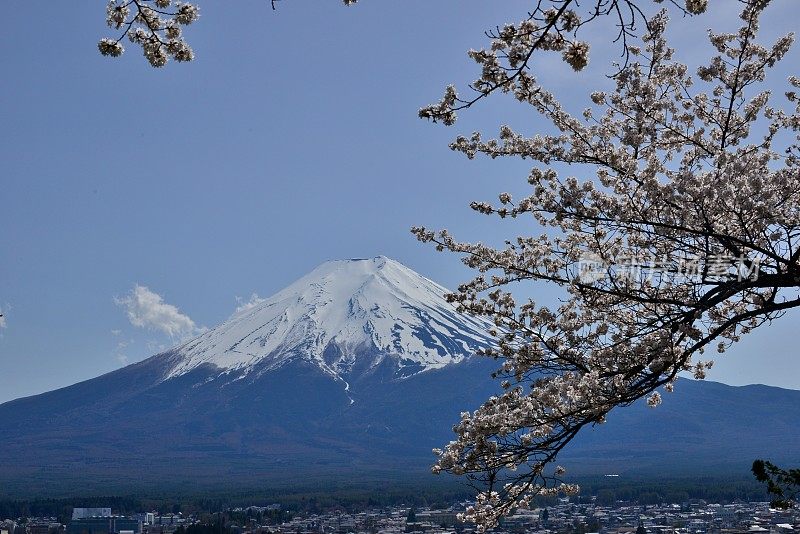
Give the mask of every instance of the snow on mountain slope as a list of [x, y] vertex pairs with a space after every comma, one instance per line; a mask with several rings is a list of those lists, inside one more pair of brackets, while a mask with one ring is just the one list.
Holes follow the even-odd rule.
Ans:
[[300, 358], [313, 362], [332, 377], [345, 381], [373, 370], [387, 358], [392, 358], [396, 377], [405, 377], [461, 361], [493, 342], [487, 332], [490, 326], [485, 320], [458, 314], [443, 296], [448, 290], [395, 261], [381, 256], [370, 259], [357, 259], [326, 262], [275, 295], [236, 313], [225, 322], [177, 348], [177, 356], [167, 378], [182, 375], [202, 365], [210, 364], [224, 372], [237, 371], [246, 374], [256, 369], [261, 373], [276, 368], [293, 359]]

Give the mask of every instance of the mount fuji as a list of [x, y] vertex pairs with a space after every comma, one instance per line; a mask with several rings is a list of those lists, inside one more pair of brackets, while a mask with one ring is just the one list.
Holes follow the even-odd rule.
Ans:
[[178, 377], [200, 367], [208, 366], [242, 379], [251, 375], [273, 371], [296, 360], [302, 360], [318, 367], [323, 374], [343, 383], [347, 391], [350, 384], [388, 365], [393, 378], [403, 378], [463, 361], [477, 350], [491, 345], [488, 322], [459, 314], [443, 299], [447, 290], [395, 261], [382, 256], [377, 258], [327, 262], [272, 297], [244, 307], [223, 324], [176, 348], [166, 379]]
[[[244, 305], [225, 322], [165, 352], [96, 378], [54, 391], [0, 404], [0, 492], [11, 495], [86, 494], [114, 491], [223, 489], [267, 484], [427, 477], [433, 457], [430, 450], [452, 439], [451, 429], [462, 410], [472, 410], [501, 388], [490, 376], [498, 362], [473, 355], [493, 343], [488, 321], [459, 314], [443, 297], [448, 290], [393, 260], [379, 257], [327, 262], [273, 296]], [[762, 386], [736, 387], [682, 380], [656, 411], [639, 404], [610, 414], [608, 423], [587, 432], [566, 453], [577, 473], [672, 472], [700, 467], [745, 474], [755, 456], [798, 462], [794, 443], [800, 442], [800, 392]]]

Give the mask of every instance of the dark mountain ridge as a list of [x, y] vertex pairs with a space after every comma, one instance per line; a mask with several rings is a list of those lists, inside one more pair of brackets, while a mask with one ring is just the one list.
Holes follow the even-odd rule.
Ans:
[[[443, 298], [445, 289], [387, 258], [328, 263], [256, 307], [241, 310], [222, 325], [169, 351], [102, 376], [58, 390], [0, 404], [0, 484], [6, 494], [28, 496], [96, 492], [168, 491], [172, 488], [205, 490], [281, 484], [313, 484], [317, 481], [430, 480], [431, 449], [449, 441], [461, 411], [474, 409], [500, 386], [489, 377], [497, 362], [471, 355], [490, 341], [480, 320], [458, 316]], [[733, 387], [715, 383], [679, 380], [674, 394], [664, 394], [664, 405], [651, 410], [642, 403], [612, 412], [606, 424], [585, 431], [560, 458], [571, 474], [691, 475], [697, 473], [746, 474], [754, 457], [767, 457], [780, 462], [800, 464], [800, 392], [765, 386]]]

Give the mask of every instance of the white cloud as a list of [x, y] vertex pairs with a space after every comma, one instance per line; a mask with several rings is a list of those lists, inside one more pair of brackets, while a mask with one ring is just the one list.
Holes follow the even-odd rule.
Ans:
[[129, 359], [126, 353], [126, 349], [130, 344], [134, 343], [134, 340], [122, 340], [118, 342], [116, 348], [114, 352], [115, 359], [122, 365], [126, 365], [128, 363]]
[[242, 297], [236, 297], [237, 307], [235, 311], [237, 313], [251, 309], [262, 303], [267, 299], [261, 297], [256, 293], [252, 293], [249, 300], [245, 302]]
[[162, 343], [151, 339], [146, 342], [146, 348], [149, 353], [152, 353], [157, 351], [160, 352], [166, 350], [168, 347]]
[[160, 295], [143, 286], [137, 284], [126, 297], [114, 299], [116, 304], [125, 309], [129, 320], [133, 326], [162, 332], [174, 339], [185, 339], [206, 329], [197, 326], [191, 318], [180, 311], [176, 306], [166, 303]]
[[6, 318], [4, 313], [1, 308], [0, 311], [0, 321], [0, 328], [6, 328], [7, 324], [6, 322]]
[[120, 336], [122, 334], [122, 330], [118, 329], [115, 329], [111, 330], [112, 335], [116, 336]]

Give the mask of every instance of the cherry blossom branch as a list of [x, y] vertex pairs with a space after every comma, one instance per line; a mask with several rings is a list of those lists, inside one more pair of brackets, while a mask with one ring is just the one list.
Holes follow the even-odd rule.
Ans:
[[184, 40], [182, 34], [182, 27], [190, 24], [197, 20], [199, 13], [197, 7], [192, 4], [173, 0], [109, 0], [107, 7], [107, 23], [109, 27], [123, 31], [117, 39], [105, 38], [100, 40], [98, 47], [102, 55], [113, 57], [120, 57], [124, 51], [121, 41], [125, 38], [141, 47], [145, 57], [153, 67], [163, 67], [171, 57], [177, 62], [188, 62], [194, 58], [194, 53]]
[[[481, 66], [483, 75], [469, 86], [474, 95], [468, 98], [459, 97], [454, 86], [448, 86], [442, 99], [437, 103], [419, 109], [419, 117], [449, 125], [455, 124], [457, 112], [471, 107], [483, 99], [499, 91], [505, 93], [514, 91], [516, 85], [526, 85], [530, 76], [526, 73], [531, 70], [531, 61], [536, 51], [552, 51], [561, 52], [563, 60], [575, 70], [580, 72], [588, 63], [589, 43], [576, 39], [580, 29], [596, 20], [610, 16], [616, 16], [618, 32], [613, 42], [621, 42], [623, 62], [616, 74], [622, 72], [630, 59], [629, 39], [636, 37], [637, 22], [641, 21], [647, 30], [648, 19], [636, 0], [595, 0], [589, 9], [585, 9], [583, 21], [579, 13], [580, 3], [576, 0], [538, 0], [536, 7], [525, 20], [516, 25], [508, 25], [486, 34], [492, 41], [490, 48], [470, 52], [470, 56]], [[685, 15], [703, 13], [707, 8], [708, 0], [686, 0], [685, 7], [672, 0], [669, 2]]]

